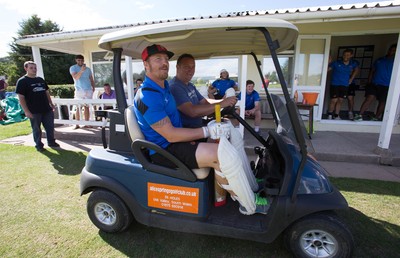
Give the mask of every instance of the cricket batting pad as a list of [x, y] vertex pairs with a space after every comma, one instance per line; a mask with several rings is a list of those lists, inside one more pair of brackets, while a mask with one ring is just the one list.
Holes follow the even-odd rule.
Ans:
[[236, 196], [233, 198], [238, 200], [240, 204], [244, 207], [249, 214], [253, 214], [256, 208], [255, 199], [255, 195], [251, 188], [248, 180], [244, 171], [241, 159], [238, 158], [238, 153], [234, 147], [231, 144], [227, 138], [223, 137], [220, 140], [218, 150], [218, 157], [221, 171], [224, 175], [228, 182], [229, 186], [223, 185], [221, 186], [227, 190], [230, 190], [234, 192]]
[[257, 192], [259, 187], [258, 185], [255, 177], [252, 170], [251, 171], [250, 163], [244, 149], [244, 145], [242, 137], [239, 131], [231, 124], [230, 142], [236, 150], [238, 153], [243, 165], [243, 168], [245, 172], [247, 179], [253, 192]]

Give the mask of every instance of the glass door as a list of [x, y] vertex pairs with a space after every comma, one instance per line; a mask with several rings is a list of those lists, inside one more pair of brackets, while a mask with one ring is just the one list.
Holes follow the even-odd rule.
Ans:
[[313, 117], [317, 120], [321, 119], [323, 108], [323, 102], [325, 94], [327, 72], [329, 57], [330, 36], [310, 35], [300, 35], [296, 43], [295, 56], [295, 73], [293, 80], [293, 85], [292, 96], [294, 96], [294, 92], [297, 91], [299, 96], [299, 100], [302, 100], [302, 92], [317, 92], [319, 95], [316, 103], [318, 106], [314, 107], [315, 112]]

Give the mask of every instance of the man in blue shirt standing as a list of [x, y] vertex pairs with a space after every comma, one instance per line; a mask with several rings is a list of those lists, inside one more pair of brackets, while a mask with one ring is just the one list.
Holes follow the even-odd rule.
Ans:
[[328, 119], [341, 119], [339, 115], [341, 109], [341, 105], [343, 101], [347, 96], [349, 86], [352, 82], [357, 74], [357, 70], [358, 64], [355, 62], [351, 62], [351, 58], [354, 52], [350, 49], [346, 49], [343, 53], [342, 60], [338, 60], [331, 63], [329, 65], [328, 71], [332, 71], [332, 75], [330, 91], [330, 98], [331, 98], [328, 111]]
[[[194, 128], [205, 126], [202, 117], [212, 114], [215, 110], [215, 104], [210, 103], [205, 99], [191, 82], [190, 82], [195, 72], [195, 60], [193, 56], [189, 54], [183, 54], [178, 58], [176, 66], [176, 76], [169, 82], [172, 95], [174, 96], [177, 106], [181, 116], [183, 127]], [[233, 97], [229, 97], [219, 102], [222, 108], [236, 105], [237, 99], [234, 95]]]
[[[260, 102], [260, 98], [259, 93], [255, 90], [254, 89], [255, 85], [254, 81], [250, 80], [246, 80], [246, 89], [245, 110], [245, 116], [252, 117], [254, 117], [254, 130], [259, 133], [259, 129], [261, 122], [261, 115]], [[237, 109], [236, 112], [240, 114], [240, 109]], [[241, 97], [241, 94], [239, 94], [238, 98], [240, 101]]]
[[376, 60], [374, 63], [368, 79], [370, 85], [366, 88], [365, 99], [360, 109], [360, 114], [355, 117], [355, 121], [362, 121], [364, 112], [368, 109], [371, 104], [376, 98], [379, 102], [376, 114], [372, 119], [374, 121], [382, 119], [382, 114], [383, 114], [386, 103], [387, 96], [394, 63], [394, 59], [397, 47], [397, 45], [395, 44], [390, 46], [388, 50], [387, 55]]
[[[92, 73], [90, 68], [88, 68], [84, 62], [84, 57], [81, 55], [77, 55], [75, 58], [76, 64], [70, 67], [70, 73], [73, 78], [74, 82], [75, 90], [74, 98], [82, 100], [83, 99], [92, 99], [93, 93], [95, 89], [95, 85]], [[84, 119], [89, 122], [89, 106], [84, 105]], [[77, 107], [76, 118], [78, 120], [80, 120], [80, 109], [81, 108]], [[79, 128], [79, 125], [76, 125], [75, 129]]]

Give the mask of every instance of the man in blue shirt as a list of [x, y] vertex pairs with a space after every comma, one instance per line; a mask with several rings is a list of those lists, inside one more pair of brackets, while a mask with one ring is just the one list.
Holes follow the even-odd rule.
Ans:
[[341, 109], [341, 105], [343, 101], [347, 96], [349, 86], [354, 79], [356, 75], [358, 70], [356, 69], [358, 66], [356, 62], [351, 62], [351, 58], [354, 52], [350, 49], [346, 49], [343, 53], [342, 60], [338, 60], [331, 63], [330, 62], [328, 71], [332, 71], [332, 76], [330, 90], [330, 98], [331, 98], [328, 110], [328, 119], [340, 119], [339, 114]]
[[[245, 116], [252, 117], [254, 117], [254, 128], [256, 132], [259, 132], [259, 129], [261, 122], [260, 97], [259, 94], [256, 90], [254, 90], [255, 85], [254, 81], [250, 80], [246, 80], [246, 89], [245, 110]], [[237, 109], [236, 112], [240, 114], [240, 109]], [[241, 97], [241, 94], [239, 94], [238, 98], [240, 101]]]
[[[74, 81], [75, 91], [74, 98], [79, 100], [86, 99], [92, 99], [92, 96], [95, 89], [95, 85], [92, 73], [90, 68], [88, 68], [84, 62], [84, 57], [81, 55], [77, 55], [75, 58], [76, 64], [70, 67], [70, 73]], [[89, 106], [84, 105], [84, 119], [89, 122]], [[78, 120], [80, 120], [80, 109], [81, 108], [77, 107], [76, 118]], [[79, 125], [75, 125], [75, 129], [79, 128]]]
[[376, 60], [374, 63], [368, 79], [369, 84], [366, 89], [365, 99], [360, 109], [360, 114], [355, 117], [355, 121], [362, 121], [364, 112], [368, 109], [371, 103], [376, 99], [379, 101], [376, 114], [372, 119], [374, 121], [382, 119], [382, 114], [383, 114], [386, 103], [387, 96], [394, 63], [394, 59], [397, 47], [397, 45], [395, 44], [390, 46], [388, 50], [387, 55]]
[[[218, 183], [227, 187], [230, 186], [227, 178], [223, 173], [228, 173], [232, 170], [238, 170], [245, 174], [244, 169], [239, 167], [229, 168], [225, 168], [221, 171], [218, 155], [218, 143], [200, 142], [196, 140], [209, 137], [211, 133], [207, 127], [195, 128], [183, 128], [181, 122], [180, 115], [173, 97], [170, 92], [169, 85], [167, 81], [169, 69], [169, 59], [174, 55], [163, 46], [154, 44], [145, 48], [142, 53], [142, 58], [146, 73], [146, 76], [142, 85], [135, 96], [134, 103], [134, 111], [139, 125], [145, 139], [158, 145], [179, 159], [191, 169], [212, 167], [216, 171], [215, 176]], [[228, 190], [239, 202], [248, 205], [244, 209], [241, 207], [240, 211], [245, 214], [250, 215], [256, 213], [258, 207], [262, 207], [265, 214], [266, 200], [258, 201], [264, 197], [259, 197], [253, 193], [251, 203], [257, 208], [253, 210], [249, 202], [243, 202], [243, 194], [238, 194], [232, 190]], [[155, 163], [167, 166], [171, 166], [170, 162], [161, 155], [150, 151], [151, 158]], [[236, 189], [250, 189], [249, 181], [245, 180]]]
[[235, 81], [234, 81], [229, 78], [229, 74], [227, 70], [223, 68], [220, 72], [220, 78], [214, 81], [210, 87], [209, 85], [208, 93], [210, 94], [208, 94], [210, 98], [220, 99], [224, 98], [225, 94], [225, 93], [229, 88], [233, 88], [237, 92], [238, 88]]
[[[177, 106], [181, 116], [183, 127], [194, 128], [201, 127], [205, 125], [202, 117], [212, 114], [215, 110], [215, 104], [212, 104], [207, 101], [190, 81], [195, 73], [195, 60], [193, 56], [189, 54], [183, 54], [178, 58], [176, 66], [176, 76], [169, 82], [172, 95], [174, 96]], [[222, 108], [235, 105], [238, 99], [234, 96], [225, 99], [220, 102]]]

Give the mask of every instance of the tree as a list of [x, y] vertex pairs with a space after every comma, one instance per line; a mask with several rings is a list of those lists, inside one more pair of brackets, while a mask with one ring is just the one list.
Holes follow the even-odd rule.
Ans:
[[[61, 53], [53, 51], [41, 49], [42, 62], [44, 73], [46, 76], [46, 80], [48, 84], [70, 84], [74, 82], [69, 72], [69, 68], [71, 64], [74, 64], [74, 56], [69, 54]], [[36, 15], [32, 15], [29, 19], [25, 20], [20, 23], [20, 28], [17, 33], [19, 39], [24, 37], [24, 36], [36, 34], [57, 32], [61, 31], [59, 25], [49, 20], [43, 21]], [[9, 78], [9, 85], [15, 85], [17, 79], [25, 74], [23, 66], [24, 62], [33, 59], [31, 47], [21, 46], [16, 43], [17, 38], [13, 38], [13, 42], [10, 44], [11, 50], [10, 57], [17, 68], [17, 78]]]
[[11, 61], [9, 57], [3, 57], [5, 58], [0, 58], [0, 76], [5, 76], [9, 84], [10, 80], [15, 80], [15, 78], [18, 78], [17, 68], [15, 64]]

